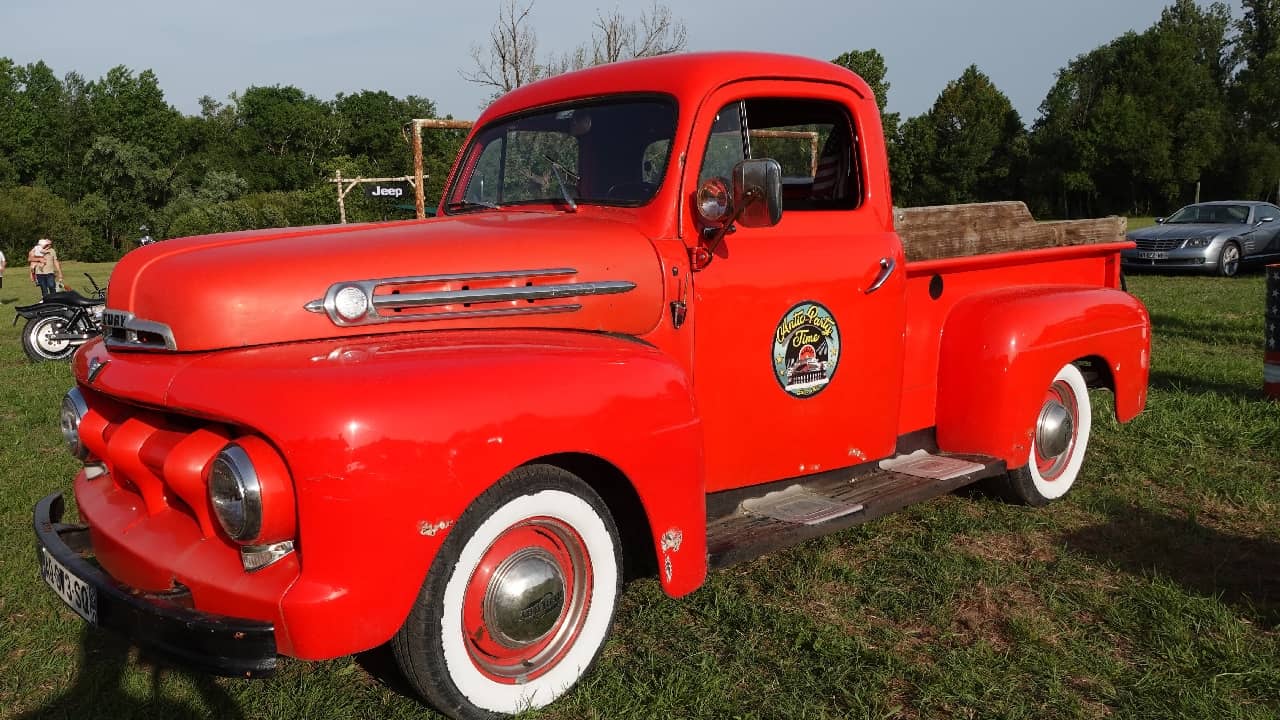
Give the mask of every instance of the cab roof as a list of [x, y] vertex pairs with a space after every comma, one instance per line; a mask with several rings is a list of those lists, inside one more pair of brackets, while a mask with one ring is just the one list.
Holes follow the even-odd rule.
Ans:
[[479, 118], [478, 124], [484, 124], [498, 117], [529, 108], [567, 101], [620, 93], [655, 93], [675, 96], [681, 103], [698, 103], [708, 92], [731, 81], [750, 79], [801, 79], [845, 85], [864, 99], [872, 96], [869, 86], [853, 72], [831, 62], [790, 55], [755, 52], [698, 52], [674, 54], [612, 63], [552, 77], [516, 89], [498, 98]]

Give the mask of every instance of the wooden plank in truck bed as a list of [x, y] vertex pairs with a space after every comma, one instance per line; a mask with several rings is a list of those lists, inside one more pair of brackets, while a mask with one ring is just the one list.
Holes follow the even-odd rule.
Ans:
[[1037, 223], [1023, 202], [984, 203], [895, 209], [895, 224], [908, 261], [920, 261], [1037, 249], [1124, 241], [1127, 223], [1122, 217]]

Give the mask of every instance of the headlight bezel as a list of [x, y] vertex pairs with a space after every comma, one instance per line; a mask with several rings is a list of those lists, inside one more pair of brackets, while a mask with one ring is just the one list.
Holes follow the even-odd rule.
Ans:
[[239, 443], [230, 443], [221, 450], [210, 463], [207, 482], [208, 494], [217, 521], [227, 535], [238, 542], [249, 542], [261, 534], [263, 513], [262, 484], [253, 462], [246, 450]]
[[60, 407], [59, 422], [64, 441], [70, 454], [82, 462], [88, 461], [91, 453], [80, 438], [79, 433], [80, 424], [88, 413], [87, 403], [78, 387], [72, 387], [64, 396]]

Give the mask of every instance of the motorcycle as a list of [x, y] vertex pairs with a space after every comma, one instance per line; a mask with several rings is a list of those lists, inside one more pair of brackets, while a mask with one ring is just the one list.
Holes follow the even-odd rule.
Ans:
[[70, 357], [78, 347], [102, 332], [102, 317], [105, 306], [105, 289], [98, 286], [93, 277], [84, 273], [93, 287], [93, 293], [88, 298], [73, 290], [51, 293], [39, 303], [15, 308], [15, 326], [19, 316], [27, 319], [22, 335], [23, 349], [28, 358], [35, 362], [64, 359]]

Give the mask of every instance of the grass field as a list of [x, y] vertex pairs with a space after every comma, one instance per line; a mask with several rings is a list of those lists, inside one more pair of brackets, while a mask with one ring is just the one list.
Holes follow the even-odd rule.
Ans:
[[[653, 579], [632, 583], [622, 597], [613, 636], [595, 673], [539, 718], [1258, 718], [1280, 717], [1280, 408], [1260, 396], [1263, 280], [1256, 272], [1236, 280], [1151, 276], [1130, 277], [1129, 288], [1149, 305], [1155, 326], [1152, 389], [1146, 414], [1125, 427], [1114, 422], [1107, 393], [1094, 393], [1094, 435], [1082, 479], [1068, 499], [1039, 512], [980, 497], [950, 496], [883, 520], [713, 575], [704, 589], [681, 601], [666, 599]], [[0, 336], [0, 718], [435, 718], [409, 695], [384, 649], [323, 663], [284, 662], [278, 677], [265, 681], [217, 680], [151, 665], [111, 637], [88, 629], [37, 579], [30, 525], [31, 505], [47, 492], [67, 488], [76, 465], [61, 446], [55, 412], [71, 377], [66, 364], [29, 365], [21, 354], [17, 329], [2, 323]], [[36, 295], [21, 273], [10, 270], [0, 296], [4, 312]]]

